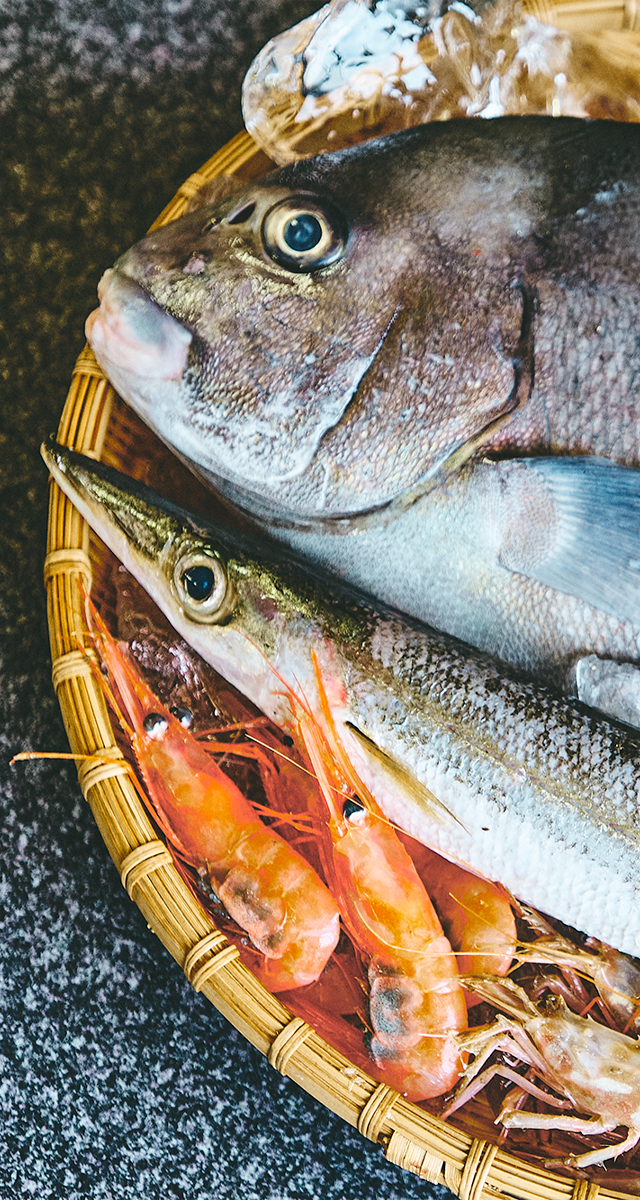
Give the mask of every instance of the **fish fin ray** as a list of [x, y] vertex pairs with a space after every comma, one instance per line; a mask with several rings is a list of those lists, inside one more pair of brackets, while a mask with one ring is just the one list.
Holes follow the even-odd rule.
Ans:
[[614, 617], [640, 624], [640, 471], [595, 456], [508, 460], [482, 466], [496, 472], [502, 498], [499, 512], [500, 540], [496, 548], [499, 564], [585, 602]]
[[346, 721], [345, 725], [357, 740], [361, 748], [372, 757], [390, 781], [399, 785], [405, 793], [408, 793], [411, 797], [428, 816], [442, 824], [449, 825], [453, 824], [466, 830], [461, 821], [423, 784], [392, 756], [378, 746], [376, 742], [350, 721]]

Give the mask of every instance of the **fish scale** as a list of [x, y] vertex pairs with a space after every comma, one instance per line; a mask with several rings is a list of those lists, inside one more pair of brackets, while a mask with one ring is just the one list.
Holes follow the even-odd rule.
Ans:
[[[53, 477], [97, 533], [152, 596], [173, 626], [214, 668], [282, 726], [291, 720], [290, 692], [302, 697], [322, 721], [316, 662], [337, 732], [359, 775], [389, 819], [429, 846], [501, 883], [526, 902], [628, 953], [640, 955], [640, 737], [630, 729], [610, 723], [544, 689], [527, 682], [468, 647], [379, 605], [365, 595], [325, 577], [264, 538], [258, 541], [171, 505], [155, 493], [106, 466], [52, 444], [42, 450]], [[187, 574], [195, 561], [211, 570], [212, 601], [190, 598]]]
[[527, 778], [561, 800], [566, 797], [585, 811], [592, 810], [597, 822], [604, 800], [618, 809], [627, 808], [628, 817], [620, 831], [635, 843], [640, 802], [640, 741], [617, 727], [595, 721], [592, 715], [578, 707], [568, 706], [550, 693], [504, 675], [495, 665], [458, 654], [454, 657], [452, 649], [422, 629], [411, 637], [403, 623], [393, 622], [383, 631], [378, 628], [371, 647], [373, 662], [380, 661], [396, 682], [392, 732], [383, 733], [390, 721], [386, 713], [375, 706], [375, 696], [365, 675], [352, 685], [362, 707], [363, 723], [381, 747], [391, 749], [390, 737], [408, 737], [408, 744], [418, 748], [424, 739], [424, 728], [415, 729], [415, 713], [419, 710], [421, 723], [429, 711], [439, 727], [454, 731], [461, 755], [465, 746], [478, 752], [478, 762], [499, 763], [507, 778], [525, 770]]
[[[125, 253], [100, 283], [101, 306], [89, 319], [86, 332], [101, 365], [124, 399], [203, 479], [295, 551], [400, 609], [553, 683], [613, 716], [640, 726], [640, 566], [640, 455], [640, 125], [566, 118], [522, 117], [436, 122], [282, 168], [231, 192], [226, 183], [215, 199], [149, 236]], [[287, 213], [323, 232], [319, 242], [297, 257], [286, 240]], [[619, 537], [621, 509], [630, 513], [625, 539]]]

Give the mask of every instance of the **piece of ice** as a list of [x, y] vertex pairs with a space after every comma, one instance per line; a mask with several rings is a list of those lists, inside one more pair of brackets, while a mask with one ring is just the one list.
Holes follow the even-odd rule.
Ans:
[[533, 113], [640, 121], [640, 36], [613, 29], [579, 34], [540, 22], [530, 11], [540, 0], [501, 0], [479, 18], [463, 0], [455, 0], [443, 16], [429, 20], [433, 9], [404, 0], [335, 0], [270, 42], [254, 61], [244, 82], [243, 105], [246, 127], [264, 151], [280, 164], [323, 151], [351, 145], [368, 138], [425, 122], [463, 116], [491, 117]]
[[489, 104], [478, 114], [485, 119], [493, 119], [505, 115], [505, 110], [501, 101], [500, 82], [500, 77], [496, 75], [492, 77], [489, 86]]
[[449, 7], [449, 9], [460, 13], [470, 21], [478, 25], [481, 21], [481, 18], [477, 16], [473, 9], [459, 0], [453, 0], [453, 3]]

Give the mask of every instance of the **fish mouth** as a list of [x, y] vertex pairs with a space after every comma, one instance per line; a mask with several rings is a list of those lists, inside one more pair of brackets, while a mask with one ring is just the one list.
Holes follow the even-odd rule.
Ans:
[[52, 477], [70, 499], [83, 517], [110, 549], [131, 569], [133, 563], [156, 563], [184, 523], [182, 510], [136, 481], [123, 475], [107, 465], [88, 458], [57, 443], [53, 436], [41, 445], [41, 454]]
[[160, 308], [140, 285], [117, 268], [110, 268], [103, 275], [98, 286], [99, 307], [90, 314], [85, 325], [86, 337], [100, 364], [108, 375], [110, 370], [124, 371], [142, 379], [169, 380], [181, 378], [187, 365], [189, 347], [193, 336], [181, 323]]

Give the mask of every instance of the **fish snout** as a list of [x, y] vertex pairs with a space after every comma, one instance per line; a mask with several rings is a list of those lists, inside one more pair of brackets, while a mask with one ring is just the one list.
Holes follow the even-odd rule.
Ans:
[[85, 325], [86, 336], [100, 363], [109, 375], [109, 367], [115, 367], [143, 378], [154, 379], [172, 379], [181, 377], [186, 365], [192, 334], [172, 316], [161, 310], [141, 286], [120, 270], [111, 268], [103, 274], [98, 286], [99, 307], [90, 314]]

